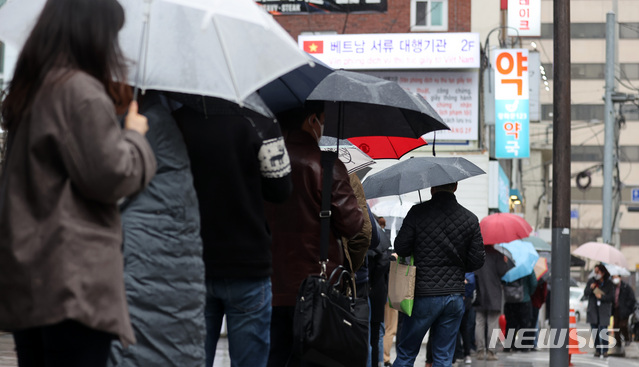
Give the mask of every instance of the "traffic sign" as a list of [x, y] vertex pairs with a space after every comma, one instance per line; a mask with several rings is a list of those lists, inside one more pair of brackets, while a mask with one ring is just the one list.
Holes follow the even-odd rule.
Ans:
[[636, 189], [632, 189], [632, 202], [639, 202], [639, 188], [634, 188]]

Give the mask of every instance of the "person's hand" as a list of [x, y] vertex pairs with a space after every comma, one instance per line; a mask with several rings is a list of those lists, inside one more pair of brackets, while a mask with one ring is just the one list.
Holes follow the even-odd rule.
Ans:
[[598, 299], [601, 299], [602, 295], [601, 293], [597, 293], [596, 295], [595, 293], [595, 297]]
[[590, 288], [592, 289], [596, 288], [597, 284], [596, 286], [596, 282], [595, 284], [594, 282], [590, 284]]
[[143, 135], [145, 135], [149, 128], [148, 125], [148, 121], [146, 117], [138, 113], [138, 105], [137, 101], [132, 101], [125, 119], [125, 128], [136, 131]]

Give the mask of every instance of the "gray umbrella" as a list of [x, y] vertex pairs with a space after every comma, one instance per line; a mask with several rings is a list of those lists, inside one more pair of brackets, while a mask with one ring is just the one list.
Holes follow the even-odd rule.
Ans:
[[306, 100], [327, 101], [326, 110], [326, 124], [324, 135], [342, 138], [342, 139], [361, 136], [396, 136], [417, 138], [431, 131], [449, 129], [437, 112], [420, 95], [406, 91], [398, 83], [360, 73], [336, 70], [324, 78], [310, 94]]
[[399, 195], [431, 187], [457, 182], [464, 179], [486, 173], [480, 168], [463, 157], [419, 157], [405, 160], [369, 176], [363, 182], [364, 191], [367, 199], [386, 196]]

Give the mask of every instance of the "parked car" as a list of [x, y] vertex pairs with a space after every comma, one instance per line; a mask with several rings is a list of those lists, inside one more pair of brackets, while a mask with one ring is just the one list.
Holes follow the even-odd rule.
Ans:
[[570, 287], [570, 296], [569, 300], [570, 308], [575, 310], [575, 316], [577, 322], [581, 322], [583, 316], [583, 321], [585, 322], [587, 311], [588, 302], [587, 299], [583, 299], [584, 291], [584, 287]]

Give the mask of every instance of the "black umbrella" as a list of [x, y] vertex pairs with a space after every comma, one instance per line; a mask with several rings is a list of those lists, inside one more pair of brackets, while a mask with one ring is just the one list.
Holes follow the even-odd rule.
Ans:
[[402, 161], [367, 177], [362, 184], [367, 199], [386, 196], [399, 195], [431, 187], [457, 182], [464, 179], [486, 173], [482, 169], [466, 159], [461, 157], [418, 157]]
[[231, 101], [219, 98], [199, 95], [174, 92], [163, 92], [168, 98], [191, 108], [206, 116], [220, 115], [224, 114], [237, 115], [242, 115], [252, 124], [260, 137], [264, 133], [270, 131], [277, 122], [274, 115], [257, 93], [252, 94], [244, 100], [242, 106]]
[[324, 135], [345, 138], [361, 136], [396, 136], [417, 138], [431, 131], [449, 129], [442, 119], [422, 96], [405, 90], [398, 83], [360, 73], [336, 70], [322, 80], [307, 98], [307, 100], [316, 100], [328, 102], [326, 108], [326, 124]]
[[324, 78], [334, 71], [331, 67], [325, 64], [319, 60], [309, 55], [314, 62], [313, 66], [306, 64], [274, 80], [258, 90], [258, 93], [270, 109], [275, 113], [279, 113], [286, 110], [303, 107], [306, 100], [309, 95]]

